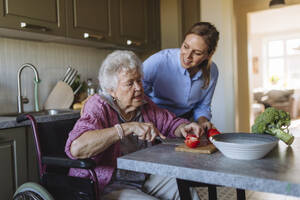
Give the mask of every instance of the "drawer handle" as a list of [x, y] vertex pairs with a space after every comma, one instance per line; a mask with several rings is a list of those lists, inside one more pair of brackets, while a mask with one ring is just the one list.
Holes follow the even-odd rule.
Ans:
[[132, 46], [130, 45], [137, 46], [141, 46], [142, 43], [137, 41], [127, 40], [126, 43], [128, 46]]
[[48, 28], [43, 26], [37, 25], [29, 24], [25, 22], [20, 22], [20, 27], [26, 29], [32, 29], [39, 30], [45, 32], [51, 30]]
[[86, 33], [84, 33], [83, 36], [85, 39], [92, 39], [101, 40], [105, 37], [102, 35], [98, 35]]

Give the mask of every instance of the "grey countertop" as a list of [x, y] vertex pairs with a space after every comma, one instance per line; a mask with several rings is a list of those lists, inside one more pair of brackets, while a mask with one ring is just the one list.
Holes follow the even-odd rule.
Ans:
[[182, 179], [243, 189], [282, 194], [300, 197], [300, 138], [296, 138], [293, 144], [289, 147], [281, 142], [263, 159], [255, 160], [236, 160], [225, 157], [219, 151], [212, 154], [202, 154], [183, 152], [176, 152], [174, 149], [177, 143], [169, 143], [156, 145], [152, 147], [120, 157], [117, 161], [118, 168], [123, 169], [152, 174], [174, 177]]
[[[61, 113], [54, 115], [41, 115], [35, 116], [37, 122], [44, 122], [62, 120], [68, 119], [79, 118], [80, 116], [80, 111], [74, 110], [70, 110], [69, 112]], [[0, 116], [0, 129], [3, 129], [12, 128], [26, 126], [30, 125], [30, 121], [24, 121], [20, 123], [17, 123], [16, 121], [16, 117], [10, 117]]]

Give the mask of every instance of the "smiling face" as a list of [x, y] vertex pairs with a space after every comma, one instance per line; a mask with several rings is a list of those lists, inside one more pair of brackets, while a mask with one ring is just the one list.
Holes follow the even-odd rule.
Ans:
[[186, 69], [188, 69], [197, 66], [209, 58], [207, 51], [208, 48], [206, 43], [205, 42], [202, 37], [195, 34], [188, 34], [185, 39], [181, 47], [180, 52], [180, 57], [181, 65]]
[[111, 95], [116, 99], [117, 99], [117, 103], [121, 110], [125, 112], [126, 113], [136, 110], [137, 108], [143, 104], [143, 99], [144, 91], [142, 85], [142, 77], [140, 73], [136, 70], [121, 70], [118, 75], [118, 82], [117, 86], [115, 90], [110, 92]]

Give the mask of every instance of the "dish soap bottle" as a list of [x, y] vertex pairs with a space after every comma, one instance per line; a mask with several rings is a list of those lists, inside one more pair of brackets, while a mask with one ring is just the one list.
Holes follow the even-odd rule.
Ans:
[[93, 87], [93, 83], [91, 78], [88, 78], [87, 81], [87, 95], [90, 96], [94, 94], [95, 94], [95, 88]]

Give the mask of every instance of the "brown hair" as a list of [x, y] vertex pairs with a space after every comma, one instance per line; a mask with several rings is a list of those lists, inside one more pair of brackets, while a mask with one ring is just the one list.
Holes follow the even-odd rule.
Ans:
[[216, 28], [215, 26], [208, 22], [198, 22], [191, 26], [191, 27], [186, 33], [184, 39], [187, 35], [191, 34], [195, 34], [202, 37], [208, 47], [207, 54], [208, 52], [209, 58], [201, 63], [199, 67], [201, 67], [203, 72], [204, 82], [204, 84], [202, 88], [205, 89], [209, 86], [210, 80], [210, 74], [211, 58], [214, 53], [216, 49], [219, 38], [219, 33]]

